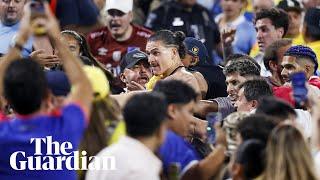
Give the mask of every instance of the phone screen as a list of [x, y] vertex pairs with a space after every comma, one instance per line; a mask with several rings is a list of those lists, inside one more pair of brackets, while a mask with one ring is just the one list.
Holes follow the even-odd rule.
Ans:
[[208, 121], [207, 130], [207, 142], [211, 144], [214, 144], [215, 143], [216, 135], [214, 127], [214, 124], [220, 121], [221, 121], [221, 114], [217, 112], [218, 113], [211, 112], [213, 113], [209, 113], [206, 117], [207, 123]]
[[306, 87], [306, 78], [305, 73], [301, 72], [299, 72], [291, 75], [291, 78], [293, 90], [293, 94], [296, 104], [298, 107], [304, 104], [307, 100], [307, 95], [308, 91]]

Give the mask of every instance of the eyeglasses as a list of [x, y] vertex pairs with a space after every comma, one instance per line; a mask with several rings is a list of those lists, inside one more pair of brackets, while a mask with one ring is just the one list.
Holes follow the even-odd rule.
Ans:
[[115, 16], [120, 17], [124, 16], [125, 14], [125, 13], [119, 10], [113, 9], [111, 9], [107, 11], [108, 15], [115, 17]]

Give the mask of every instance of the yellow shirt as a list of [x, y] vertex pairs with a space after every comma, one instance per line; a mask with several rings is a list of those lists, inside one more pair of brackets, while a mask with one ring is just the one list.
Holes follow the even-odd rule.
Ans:
[[251, 56], [249, 57], [256, 57], [259, 53], [259, 51], [260, 53], [259, 48], [257, 41], [253, 46], [251, 50], [249, 55]]
[[125, 123], [124, 121], [120, 121], [117, 125], [115, 129], [108, 142], [106, 143], [109, 145], [116, 143], [120, 138], [126, 135], [126, 128]]
[[[318, 64], [320, 64], [320, 39], [319, 41], [315, 41], [310, 43], [308, 43], [305, 45], [309, 47], [316, 53]], [[320, 70], [319, 68], [318, 66], [318, 70]]]
[[298, 33], [300, 34], [296, 37], [292, 39], [292, 45], [304, 45], [305, 43], [305, 42], [301, 33]]
[[149, 80], [147, 84], [146, 85], [146, 90], [151, 91], [152, 91], [153, 88], [157, 82], [158, 81], [162, 79], [162, 76], [159, 76], [153, 75]]

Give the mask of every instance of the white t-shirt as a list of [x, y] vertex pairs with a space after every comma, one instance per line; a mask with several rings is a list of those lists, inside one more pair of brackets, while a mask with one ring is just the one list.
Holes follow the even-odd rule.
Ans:
[[[155, 180], [159, 180], [160, 173], [162, 165], [161, 161], [156, 157], [152, 151], [139, 141], [130, 137], [127, 136], [123, 137], [115, 144], [102, 150], [96, 157], [100, 158], [105, 157], [115, 157], [115, 170], [89, 170], [86, 175], [86, 180], [135, 180], [142, 179]], [[98, 162], [101, 168], [103, 166], [102, 162], [94, 160], [92, 163]]]
[[299, 126], [301, 127], [306, 138], [311, 138], [312, 132], [312, 119], [311, 114], [307, 111], [300, 109], [295, 109], [296, 114], [297, 112], [297, 117], [296, 119]]

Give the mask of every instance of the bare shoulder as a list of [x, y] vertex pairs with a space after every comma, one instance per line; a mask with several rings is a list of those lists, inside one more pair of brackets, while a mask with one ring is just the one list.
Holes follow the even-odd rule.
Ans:
[[200, 92], [199, 84], [198, 84], [197, 80], [193, 74], [185, 70], [185, 68], [181, 68], [181, 69], [175, 72], [175, 73], [165, 79], [169, 80], [173, 79], [176, 80], [180, 80], [188, 84], [192, 87], [198, 92]]

